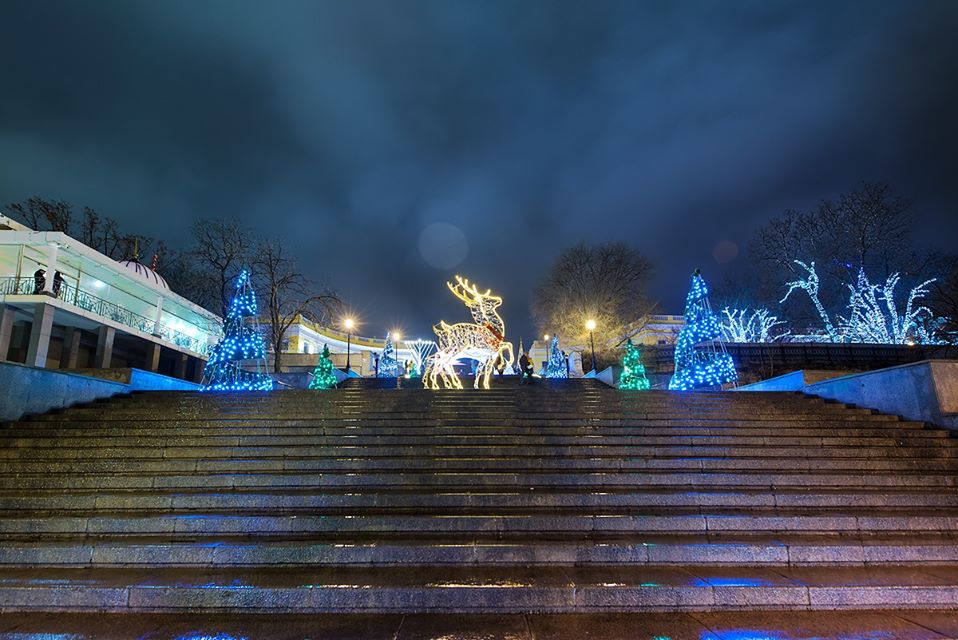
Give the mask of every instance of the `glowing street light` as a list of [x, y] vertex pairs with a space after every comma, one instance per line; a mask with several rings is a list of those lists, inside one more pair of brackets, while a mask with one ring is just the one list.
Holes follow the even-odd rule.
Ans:
[[343, 325], [347, 331], [347, 350], [346, 373], [348, 377], [350, 370], [350, 362], [351, 340], [351, 332], [354, 326], [354, 319], [348, 317], [343, 320]]
[[586, 324], [586, 327], [590, 334], [591, 355], [592, 359], [592, 371], [596, 371], [596, 365], [594, 343], [594, 330], [596, 327], [596, 323], [593, 319], [589, 319]]
[[[392, 339], [395, 345], [396, 352], [395, 357], [396, 355], [397, 369], [400, 364], [399, 361], [399, 342], [402, 336], [400, 332], [396, 330], [392, 330], [391, 335]], [[405, 372], [405, 363], [402, 363], [402, 373], [397, 372], [397, 377], [402, 377]]]
[[543, 367], [547, 367], [549, 356], [549, 349], [548, 342], [551, 337], [550, 334], [544, 334], [543, 337], [544, 356]]

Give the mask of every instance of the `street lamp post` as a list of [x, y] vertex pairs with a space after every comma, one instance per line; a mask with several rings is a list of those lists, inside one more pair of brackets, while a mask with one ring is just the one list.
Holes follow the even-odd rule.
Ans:
[[587, 321], [586, 326], [589, 331], [590, 335], [591, 356], [592, 360], [592, 371], [595, 372], [596, 370], [596, 365], [594, 343], [594, 331], [596, 324], [594, 320], [591, 319]]
[[351, 341], [351, 332], [355, 322], [350, 318], [346, 318], [344, 321], [344, 326], [347, 331], [347, 352], [346, 371], [346, 375], [349, 376], [350, 372], [350, 363]]
[[543, 337], [544, 356], [543, 365], [543, 371], [547, 370], [549, 358], [549, 349], [548, 342], [550, 338], [550, 334], [544, 334]]
[[[393, 340], [395, 344], [395, 356], [397, 364], [397, 370], [401, 369], [400, 368], [399, 357], [399, 342], [401, 338], [401, 334], [397, 331], [393, 331], [392, 336]], [[402, 370], [398, 372], [397, 377], [398, 378], [404, 377], [405, 373], [405, 367], [403, 362]]]

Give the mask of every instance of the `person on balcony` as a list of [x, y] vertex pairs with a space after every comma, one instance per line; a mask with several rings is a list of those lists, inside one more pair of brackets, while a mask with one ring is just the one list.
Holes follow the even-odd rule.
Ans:
[[62, 285], [64, 280], [62, 275], [59, 271], [55, 271], [53, 282], [53, 292], [55, 297], [59, 297]]
[[35, 295], [39, 295], [44, 289], [46, 280], [45, 275], [45, 269], [39, 268], [34, 274], [34, 283], [35, 285], [33, 293]]

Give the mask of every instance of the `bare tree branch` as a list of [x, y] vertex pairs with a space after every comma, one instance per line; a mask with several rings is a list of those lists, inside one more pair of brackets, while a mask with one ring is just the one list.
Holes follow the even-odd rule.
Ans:
[[283, 243], [277, 237], [261, 241], [257, 248], [254, 272], [261, 283], [259, 287], [269, 321], [268, 338], [273, 350], [273, 371], [280, 371], [285, 334], [301, 315], [307, 315], [316, 321], [325, 321], [340, 304], [338, 297], [330, 290], [317, 291], [316, 287], [297, 269], [294, 259], [289, 256]]
[[534, 293], [532, 307], [533, 316], [540, 331], [559, 335], [567, 343], [585, 345], [589, 343], [589, 334], [585, 324], [590, 319], [596, 322], [595, 336], [597, 356], [609, 361], [613, 348], [640, 329], [638, 323], [655, 307], [647, 300], [646, 289], [653, 267], [640, 253], [622, 243], [612, 242], [599, 246], [577, 245], [564, 251]]

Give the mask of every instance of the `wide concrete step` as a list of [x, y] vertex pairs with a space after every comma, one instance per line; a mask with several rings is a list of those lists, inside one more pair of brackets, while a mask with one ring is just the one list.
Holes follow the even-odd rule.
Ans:
[[[722, 640], [815, 638], [819, 640], [881, 639], [910, 640], [943, 640], [957, 637], [953, 611], [892, 609], [881, 611], [767, 611], [657, 612], [502, 614], [450, 613], [416, 614], [320, 613], [283, 616], [281, 637], [285, 640], [327, 639], [386, 640], [408, 640], [478, 638], [507, 638], [511, 640], [550, 640], [617, 639]], [[126, 640], [133, 638], [278, 638], [277, 619], [274, 613], [176, 613], [100, 613], [62, 612], [55, 615], [34, 612], [6, 613], [4, 620], [13, 631], [7, 640], [71, 639]]]
[[0, 522], [0, 537], [29, 539], [79, 536], [139, 536], [148, 535], [268, 537], [306, 536], [328, 533], [361, 533], [388, 532], [394, 535], [524, 533], [537, 535], [628, 532], [633, 534], [670, 532], [723, 533], [777, 533], [782, 532], [868, 534], [891, 532], [912, 533], [919, 531], [948, 533], [958, 528], [958, 514], [938, 515], [933, 511], [903, 515], [880, 515], [858, 514], [814, 515], [798, 512], [788, 515], [781, 509], [759, 516], [759, 512], [668, 515], [588, 514], [552, 515], [435, 515], [355, 513], [350, 515], [285, 513], [279, 509], [271, 509], [268, 515], [235, 515], [223, 513], [202, 513], [151, 515], [95, 514], [37, 517], [6, 514]]
[[[586, 416], [589, 420], [667, 418], [681, 419], [688, 417], [714, 418], [803, 419], [830, 417], [868, 418], [877, 422], [898, 419], [864, 409], [798, 406], [791, 410], [779, 406], [765, 408], [745, 404], [735, 407], [647, 407], [624, 409], [605, 404], [593, 407], [560, 405], [557, 409], [549, 410], [533, 405], [527, 408], [504, 406], [499, 404], [482, 407], [459, 406], [451, 407], [425, 407], [419, 410], [408, 406], [385, 407], [357, 407], [353, 409], [292, 405], [287, 407], [254, 404], [246, 406], [221, 406], [211, 405], [190, 410], [171, 411], [188, 415], [256, 418], [264, 414], [283, 419], [312, 419], [360, 417], [370, 420], [415, 419], [419, 420], [458, 419], [471, 414], [480, 413], [489, 418], [504, 418], [536, 420], [564, 419], [581, 420]], [[106, 418], [121, 419], [149, 419], [153, 415], [171, 412], [170, 407], [127, 407], [121, 406], [83, 406], [32, 416], [28, 421], [35, 422]]]
[[494, 412], [508, 411], [533, 414], [568, 413], [584, 410], [593, 410], [600, 413], [669, 413], [680, 415], [728, 411], [737, 412], [751, 409], [761, 413], [796, 411], [802, 413], [816, 413], [830, 415], [877, 415], [874, 411], [861, 407], [819, 402], [809, 399], [797, 399], [792, 402], [759, 403], [751, 402], [688, 403], [683, 401], [664, 403], [651, 402], [624, 403], [617, 400], [618, 396], [614, 392], [589, 402], [578, 401], [574, 398], [558, 398], [554, 402], [540, 399], [492, 400], [481, 402], [449, 402], [370, 401], [352, 402], [344, 401], [279, 403], [268, 399], [245, 402], [235, 399], [210, 399], [192, 404], [177, 404], [164, 401], [138, 404], [113, 401], [74, 405], [69, 408], [58, 410], [58, 414], [101, 412], [112, 410], [124, 412], [147, 412], [163, 409], [186, 413], [196, 413], [206, 411], [291, 413], [303, 413], [319, 415], [333, 413], [387, 413], [394, 412], [427, 413], [450, 413], [466, 409]]
[[648, 566], [735, 565], [743, 567], [836, 566], [913, 566], [958, 564], [958, 538], [925, 533], [922, 537], [885, 536], [862, 539], [788, 535], [762, 538], [758, 536], [709, 540], [706, 536], [636, 536], [628, 534], [598, 540], [569, 535], [531, 542], [511, 537], [420, 537], [413, 539], [368, 536], [364, 537], [331, 536], [301, 540], [268, 540], [252, 543], [207, 537], [187, 542], [144, 538], [83, 540], [39, 543], [7, 542], [0, 548], [0, 566], [39, 567], [276, 567], [387, 566], [425, 567], [438, 566], [540, 566], [631, 565]]
[[505, 456], [404, 457], [330, 456], [318, 452], [307, 456], [279, 456], [252, 458], [224, 457], [186, 458], [120, 458], [63, 460], [52, 456], [45, 459], [7, 460], [0, 469], [0, 474], [123, 473], [130, 472], [172, 474], [196, 471], [213, 472], [270, 472], [293, 471], [326, 472], [349, 471], [553, 471], [584, 470], [638, 471], [643, 469], [681, 471], [694, 470], [717, 471], [841, 471], [958, 472], [958, 460], [951, 458], [902, 457], [877, 459], [873, 457], [796, 458], [790, 457], [645, 457], [639, 454], [628, 457], [606, 456], [551, 457]]
[[554, 426], [543, 427], [488, 425], [459, 426], [399, 427], [368, 426], [361, 429], [351, 424], [335, 426], [326, 425], [248, 421], [241, 424], [228, 421], [172, 421], [165, 424], [142, 424], [134, 422], [91, 422], [73, 423], [68, 426], [30, 426], [20, 423], [14, 428], [0, 430], [0, 444], [24, 439], [113, 438], [230, 438], [251, 437], [277, 439], [302, 436], [360, 436], [367, 437], [390, 436], [430, 437], [479, 436], [516, 437], [590, 436], [615, 437], [665, 436], [832, 437], [853, 437], [950, 439], [947, 430], [926, 428], [918, 422], [891, 422], [884, 425], [877, 425], [865, 422], [818, 422], [783, 424], [772, 421], [749, 421], [738, 425], [716, 424], [699, 426], [684, 424], [649, 424], [622, 426], [598, 425]]
[[744, 567], [609, 567], [541, 567], [527, 570], [493, 567], [439, 567], [411, 572], [405, 568], [313, 568], [296, 571], [285, 569], [209, 570], [167, 569], [66, 569], [0, 570], [0, 606], [4, 611], [63, 610], [133, 611], [334, 612], [547, 612], [747, 610], [759, 607], [796, 610], [919, 608], [958, 609], [958, 577], [951, 565], [902, 569], [891, 567], [766, 568]]
[[[282, 447], [207, 447], [173, 446], [160, 448], [132, 447], [73, 448], [57, 449], [34, 448], [0, 449], [0, 459], [5, 466], [15, 461], [58, 460], [79, 460], [212, 459], [310, 458], [314, 456], [348, 458], [416, 458], [470, 458], [485, 459], [522, 457], [543, 459], [552, 458], [585, 458], [598, 460], [592, 471], [617, 470], [616, 460], [631, 458], [751, 458], [842, 459], [846, 458], [911, 459], [921, 458], [949, 460], [958, 460], [958, 449], [936, 447], [860, 447], [856, 446], [812, 447], [763, 445], [759, 446], [715, 446], [707, 445], [628, 447], [624, 446], [583, 445], [574, 447], [527, 447], [515, 446], [477, 447], [459, 446], [403, 447], [388, 447], [361, 446], [296, 448]], [[602, 464], [601, 459], [613, 461]]]
[[958, 509], [958, 493], [950, 490], [924, 491], [855, 491], [844, 489], [817, 492], [805, 489], [786, 491], [749, 490], [727, 491], [716, 488], [696, 491], [661, 489], [655, 491], [591, 492], [587, 490], [558, 492], [530, 491], [519, 493], [513, 491], [491, 492], [464, 491], [455, 492], [438, 487], [433, 491], [363, 492], [348, 488], [341, 491], [261, 492], [195, 492], [159, 491], [82, 493], [69, 491], [39, 493], [35, 490], [0, 494], [0, 514], [5, 515], [27, 512], [104, 511], [157, 512], [203, 512], [211, 510], [228, 513], [271, 510], [317, 512], [359, 511], [433, 513], [439, 512], [536, 513], [578, 512], [584, 514], [655, 509], [659, 512], [671, 510], [684, 511], [691, 507], [732, 508], [750, 513], [756, 510], [814, 508], [824, 511], [859, 510], [871, 507], [889, 509]]
[[778, 434], [768, 435], [610, 435], [606, 434], [546, 435], [505, 434], [501, 435], [368, 435], [250, 436], [225, 437], [137, 436], [34, 438], [8, 438], [5, 448], [0, 448], [0, 457], [12, 457], [17, 450], [59, 450], [143, 447], [189, 448], [239, 447], [283, 449], [292, 450], [314, 448], [366, 447], [373, 450], [385, 447], [396, 447], [398, 451], [413, 448], [441, 451], [443, 447], [482, 447], [523, 449], [579, 447], [627, 447], [638, 448], [662, 446], [698, 446], [703, 445], [726, 446], [875, 447], [924, 447], [933, 446], [958, 451], [958, 441], [950, 439], [903, 436], [868, 437], [833, 431], [831, 435], [803, 436]]
[[254, 473], [120, 474], [111, 476], [62, 474], [32, 475], [0, 475], [0, 491], [27, 489], [67, 489], [172, 488], [195, 489], [222, 488], [274, 488], [375, 487], [410, 488], [422, 487], [511, 488], [519, 491], [549, 487], [574, 487], [607, 488], [680, 486], [693, 488], [706, 486], [743, 487], [808, 487], [925, 488], [958, 486], [958, 475], [951, 473], [880, 474], [816, 472], [786, 473], [746, 472], [622, 472], [611, 470], [605, 472], [552, 473], [492, 472], [418, 472], [398, 473], [370, 472], [310, 473], [306, 472], [270, 473]]

